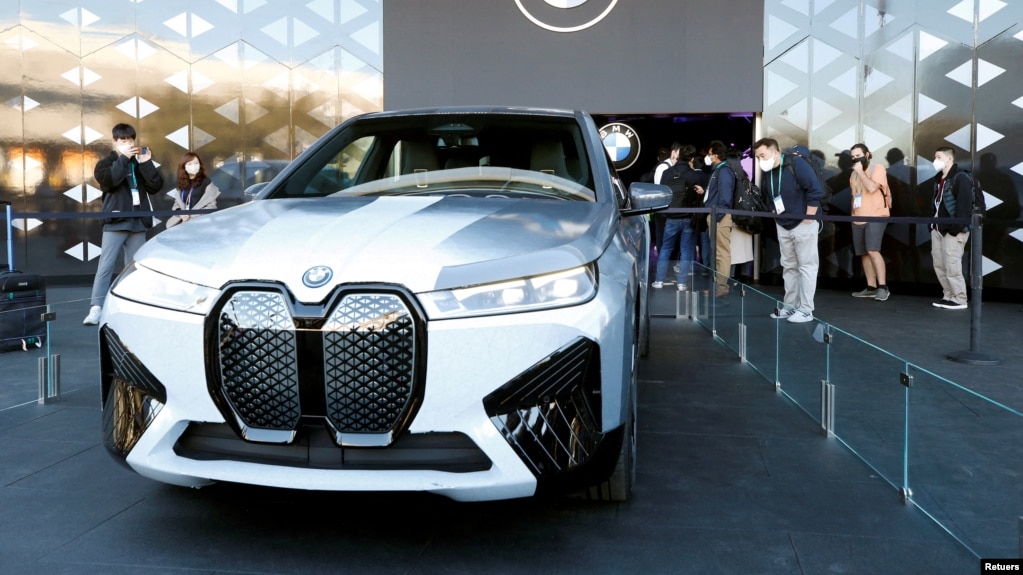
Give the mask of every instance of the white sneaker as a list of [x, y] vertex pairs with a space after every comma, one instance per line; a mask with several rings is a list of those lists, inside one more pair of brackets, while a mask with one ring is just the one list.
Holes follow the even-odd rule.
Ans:
[[793, 323], [804, 323], [813, 321], [813, 317], [812, 313], [807, 311], [801, 310], [795, 310], [787, 319], [788, 322]]
[[678, 283], [677, 286], [677, 290], [681, 292], [683, 292], [687, 290], [687, 285], [683, 283]]
[[663, 288], [664, 284], [663, 282], [659, 281], [654, 281], [651, 285], [652, 288], [657, 289]]
[[101, 315], [102, 311], [102, 307], [94, 305], [95, 306], [91, 306], [89, 313], [83, 321], [83, 325], [98, 325]]
[[788, 318], [794, 314], [794, 310], [790, 308], [781, 308], [770, 314], [770, 317], [774, 319], [784, 319]]

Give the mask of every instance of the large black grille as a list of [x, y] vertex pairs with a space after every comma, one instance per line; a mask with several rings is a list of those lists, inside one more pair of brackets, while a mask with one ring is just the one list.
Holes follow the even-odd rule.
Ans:
[[219, 333], [220, 379], [223, 392], [230, 403], [246, 438], [258, 441], [290, 441], [301, 417], [295, 328], [287, 305], [281, 293], [242, 291], [233, 294], [220, 311]]
[[274, 443], [291, 443], [300, 427], [318, 419], [330, 429], [337, 445], [364, 446], [389, 446], [409, 423], [421, 400], [422, 390], [417, 382], [422, 370], [423, 342], [422, 317], [403, 295], [397, 294], [394, 289], [341, 291], [324, 306], [289, 305], [286, 294], [273, 288], [255, 286], [229, 291], [209, 332], [218, 338], [212, 349], [217, 370], [210, 388], [222, 411], [245, 440]]
[[324, 326], [323, 346], [327, 418], [339, 434], [354, 433], [386, 433], [394, 427], [408, 407], [412, 392], [416, 348], [412, 316], [401, 299], [393, 294], [351, 294], [341, 299]]

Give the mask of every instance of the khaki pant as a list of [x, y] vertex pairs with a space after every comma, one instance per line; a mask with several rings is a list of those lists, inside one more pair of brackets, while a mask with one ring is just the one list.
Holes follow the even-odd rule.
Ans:
[[967, 304], [968, 300], [962, 262], [965, 249], [970, 233], [966, 231], [954, 235], [950, 234], [944, 235], [936, 230], [931, 230], [931, 252], [935, 274], [943, 290], [943, 299], [960, 304]]
[[802, 222], [790, 231], [776, 224], [780, 253], [780, 262], [783, 268], [784, 302], [788, 307], [812, 313], [815, 309], [814, 302], [819, 265], [818, 240], [818, 226], [816, 222], [810, 223]]
[[[731, 214], [725, 214], [721, 220], [716, 224], [715, 247], [716, 260], [715, 263], [715, 282], [717, 287], [717, 291], [727, 291], [731, 268], [731, 233], [733, 225]], [[708, 216], [708, 229], [711, 229], [712, 224], [711, 220], [712, 214]]]

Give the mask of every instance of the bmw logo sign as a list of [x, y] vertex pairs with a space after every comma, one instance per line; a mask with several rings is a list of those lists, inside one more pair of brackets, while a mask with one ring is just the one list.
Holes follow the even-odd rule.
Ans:
[[549, 31], [566, 33], [584, 30], [593, 26], [600, 22], [612, 11], [618, 0], [514, 0], [522, 14], [534, 24]]
[[315, 266], [306, 271], [303, 276], [302, 279], [304, 285], [310, 288], [318, 288], [324, 286], [331, 280], [333, 273], [329, 267], [325, 266]]
[[640, 140], [634, 129], [624, 123], [610, 123], [600, 129], [599, 134], [602, 142], [616, 170], [624, 170], [632, 166], [638, 158], [640, 153]]

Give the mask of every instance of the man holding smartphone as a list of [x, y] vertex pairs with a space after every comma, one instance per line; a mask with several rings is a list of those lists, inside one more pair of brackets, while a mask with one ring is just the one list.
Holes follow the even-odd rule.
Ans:
[[114, 126], [112, 132], [114, 149], [109, 155], [98, 162], [94, 169], [94, 176], [102, 191], [103, 205], [102, 210], [107, 216], [103, 221], [103, 232], [101, 242], [101, 252], [92, 291], [90, 312], [83, 321], [83, 325], [98, 325], [104, 301], [110, 286], [117, 258], [123, 254], [124, 266], [131, 262], [135, 253], [146, 242], [146, 232], [153, 226], [153, 217], [134, 215], [133, 212], [153, 212], [149, 196], [160, 192], [165, 182], [152, 161], [151, 150], [137, 147], [135, 129], [130, 125], [121, 123]]

